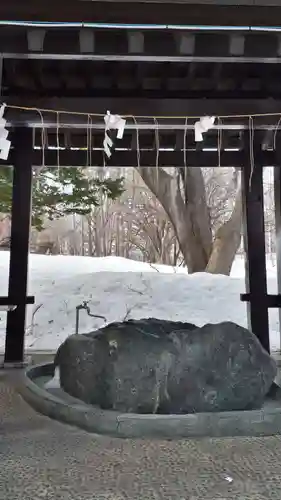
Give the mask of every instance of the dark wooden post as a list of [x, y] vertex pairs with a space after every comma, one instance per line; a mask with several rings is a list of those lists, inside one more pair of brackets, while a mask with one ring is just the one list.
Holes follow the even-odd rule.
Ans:
[[22, 362], [24, 357], [24, 344], [26, 309], [26, 302], [28, 271], [28, 262], [30, 227], [31, 211], [32, 189], [32, 129], [28, 128], [16, 128], [12, 138], [13, 151], [12, 156], [14, 169], [13, 178], [12, 211], [11, 234], [10, 261], [9, 286], [8, 294], [12, 304], [18, 304], [16, 309], [8, 312], [7, 317], [6, 335], [5, 356], [5, 363], [13, 363]]
[[263, 174], [263, 168], [260, 162], [262, 137], [256, 130], [255, 135], [254, 151], [255, 163], [253, 172], [251, 172], [249, 131], [245, 132], [245, 140], [244, 144], [245, 152], [245, 160], [242, 169], [242, 192], [243, 214], [243, 233], [245, 253], [246, 281], [246, 291], [249, 295], [249, 301], [247, 305], [248, 322], [249, 329], [256, 335], [263, 346], [268, 352], [270, 351], [269, 330], [269, 323], [267, 297], [266, 263], [265, 244], [264, 213]]

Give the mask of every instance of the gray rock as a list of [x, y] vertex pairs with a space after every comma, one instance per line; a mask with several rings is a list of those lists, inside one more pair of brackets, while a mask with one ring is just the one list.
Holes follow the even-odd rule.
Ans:
[[218, 324], [208, 324], [196, 330], [189, 332], [188, 336], [175, 331], [171, 336], [178, 351], [177, 361], [173, 366], [169, 374], [167, 387], [170, 398], [170, 409], [175, 413], [208, 412], [219, 411], [256, 409], [261, 407], [277, 373], [276, 363], [262, 347], [256, 336], [248, 330], [230, 322], [225, 322]]
[[105, 338], [88, 335], [71, 335], [59, 348], [55, 357], [54, 365], [60, 367], [60, 383], [62, 388], [72, 396], [80, 399], [87, 403], [106, 406], [108, 388], [106, 384], [107, 380], [107, 374], [105, 377], [105, 370], [110, 360], [110, 356], [109, 345]]
[[111, 345], [116, 347], [111, 353], [111, 364], [108, 371], [108, 382], [109, 388], [108, 399], [112, 408], [119, 411], [138, 413], [157, 413], [161, 401], [166, 403], [167, 397], [165, 386], [169, 370], [176, 361], [177, 350], [168, 335], [173, 331], [180, 331], [184, 333], [194, 330], [196, 326], [190, 323], [174, 322], [152, 318], [140, 320], [130, 320], [126, 322], [110, 325], [104, 329], [104, 333], [111, 339]]
[[124, 411], [128, 408], [133, 412], [153, 412], [156, 403], [154, 398], [156, 382], [155, 377], [158, 361], [166, 355], [162, 352], [165, 342], [173, 351], [177, 352], [168, 337], [171, 330], [189, 331], [197, 327], [193, 324], [180, 322], [173, 322], [151, 318], [140, 320], [130, 320], [120, 323], [113, 323], [99, 330], [87, 334], [75, 335], [68, 337], [58, 350], [54, 362], [55, 366], [59, 366], [61, 387], [69, 394], [91, 404], [98, 404], [103, 408], [112, 408]]
[[95, 332], [83, 335], [69, 337], [59, 349], [54, 363], [60, 367], [61, 383], [64, 390], [88, 403], [96, 404], [123, 412], [146, 413], [183, 413], [251, 409], [261, 407], [276, 375], [276, 366], [271, 358], [262, 348], [256, 337], [249, 331], [233, 323], [212, 324], [199, 328], [189, 323], [172, 322], [154, 319], [144, 319], [111, 324]]

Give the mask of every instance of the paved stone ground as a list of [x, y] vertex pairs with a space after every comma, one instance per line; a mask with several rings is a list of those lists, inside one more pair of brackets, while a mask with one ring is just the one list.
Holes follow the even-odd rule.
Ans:
[[[53, 421], [35, 413], [21, 398], [16, 392], [17, 378], [13, 373], [0, 372], [0, 500], [64, 500], [124, 500], [165, 500], [272, 500], [281, 498], [281, 437], [257, 438], [214, 439], [167, 441], [144, 441], [122, 440], [88, 434]], [[227, 475], [234, 479], [231, 483], [227, 481]]]

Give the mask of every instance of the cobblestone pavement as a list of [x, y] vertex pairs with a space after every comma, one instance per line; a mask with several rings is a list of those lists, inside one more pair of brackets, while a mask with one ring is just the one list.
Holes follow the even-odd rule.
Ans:
[[15, 390], [17, 382], [14, 374], [0, 373], [0, 500], [39, 500], [43, 499], [92, 500], [147, 500], [173, 499], [186, 500], [281, 500], [281, 437], [257, 438], [214, 439], [167, 441], [144, 441], [122, 440], [88, 434], [53, 421], [37, 414], [24, 402]]

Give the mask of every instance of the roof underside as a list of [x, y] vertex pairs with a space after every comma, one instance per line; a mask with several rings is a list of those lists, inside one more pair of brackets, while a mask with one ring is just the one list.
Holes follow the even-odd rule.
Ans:
[[143, 98], [212, 99], [265, 99], [269, 97], [276, 99], [281, 99], [281, 64], [268, 64], [265, 69], [263, 64], [230, 63], [186, 62], [173, 63], [165, 62], [152, 63], [142, 62], [66, 61], [6, 60], [3, 67], [2, 94], [3, 98], [20, 97], [29, 101], [33, 98], [75, 98], [79, 97], [88, 98], [94, 97], [109, 98]]
[[[34, 149], [34, 164], [58, 165], [103, 165], [103, 116], [107, 110], [122, 115], [141, 115], [147, 118], [128, 119], [126, 133], [113, 155], [114, 164], [125, 166], [142, 165], [158, 165], [240, 166], [249, 161], [249, 154], [243, 150], [250, 118], [239, 119], [223, 118], [221, 122], [224, 129], [220, 138], [217, 129], [209, 133], [203, 146], [195, 144], [193, 127], [195, 119], [175, 118], [179, 116], [225, 115], [280, 112], [280, 116], [253, 119], [258, 158], [261, 165], [278, 165], [278, 157], [272, 149], [273, 137], [281, 115], [281, 46], [279, 33], [227, 32], [191, 32], [182, 30], [104, 29], [0, 27], [0, 42], [2, 49], [2, 98], [5, 103], [19, 106], [91, 113], [101, 113], [101, 117], [74, 116], [69, 114], [28, 111], [9, 109], [7, 117], [10, 125], [46, 126], [49, 130], [45, 138], [46, 154], [43, 160], [41, 149]], [[42, 134], [39, 129], [35, 134], [35, 145], [40, 148], [42, 144]], [[89, 155], [89, 133], [85, 133], [91, 124], [91, 155]], [[159, 159], [154, 153], [159, 142]], [[136, 154], [138, 141], [141, 155]], [[166, 117], [155, 121], [154, 116]], [[219, 141], [221, 152], [217, 153]]]
[[[173, 30], [83, 29], [72, 28], [38, 29], [24, 27], [0, 27], [0, 44], [3, 53], [2, 93], [3, 99], [16, 104], [21, 104], [50, 107], [50, 102], [56, 102], [56, 109], [60, 98], [60, 109], [66, 109], [64, 98], [68, 100], [69, 109], [85, 112], [104, 112], [107, 105], [116, 112], [127, 114], [154, 114], [162, 115], [189, 114], [198, 115], [209, 113], [221, 115], [235, 113], [270, 112], [273, 107], [272, 100], [278, 103], [281, 98], [281, 39], [278, 33], [220, 32], [192, 32]], [[103, 110], [99, 104], [101, 99], [108, 99], [108, 105], [103, 102]], [[90, 103], [99, 106], [98, 111]]]

